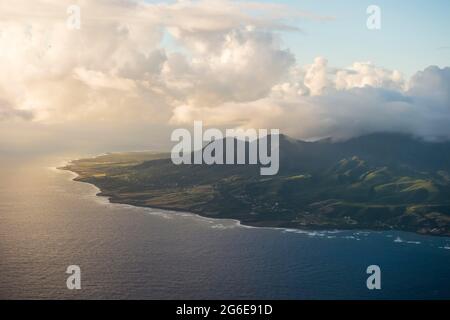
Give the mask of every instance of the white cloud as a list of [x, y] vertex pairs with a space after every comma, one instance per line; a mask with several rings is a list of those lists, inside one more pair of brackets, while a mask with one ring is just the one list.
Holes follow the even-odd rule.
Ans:
[[356, 87], [363, 87], [367, 86], [388, 88], [395, 89], [402, 89], [405, 83], [402, 74], [396, 70], [393, 71], [377, 67], [369, 62], [355, 62], [350, 68], [337, 71], [336, 76], [336, 89], [350, 89]]
[[[211, 105], [231, 101], [249, 101], [267, 94], [295, 60], [288, 51], [280, 49], [279, 39], [270, 30], [288, 28], [279, 21], [284, 15], [284, 7], [265, 4], [243, 4], [227, 1], [182, 1], [171, 4], [152, 4], [130, 1], [81, 1], [81, 30], [69, 30], [66, 26], [66, 9], [70, 2], [51, 1], [36, 1], [30, 8], [29, 1], [19, 0], [12, 4], [1, 4], [0, 27], [2, 31], [0, 39], [0, 60], [10, 62], [4, 66], [0, 78], [0, 88], [4, 88], [5, 96], [16, 109], [23, 109], [33, 113], [36, 120], [54, 122], [100, 115], [112, 119], [117, 102], [114, 97], [119, 89], [128, 93], [121, 96], [122, 106], [132, 110], [137, 105], [141, 106], [142, 116], [161, 121], [160, 117], [154, 117], [156, 112], [161, 112], [167, 118], [173, 108], [184, 103]], [[163, 43], [164, 34], [170, 34], [177, 39], [179, 47], [184, 51], [167, 56]], [[252, 10], [265, 13], [275, 8], [278, 13], [275, 17], [253, 14]], [[56, 97], [44, 98], [50, 90]], [[126, 114], [131, 110], [121, 110]]]
[[[324, 80], [321, 75], [319, 83], [328, 83], [328, 87], [319, 86], [324, 90], [322, 94], [310, 94], [299, 81], [275, 86], [270, 96], [249, 103], [225, 104], [217, 108], [190, 108], [185, 106], [175, 112], [175, 119], [180, 111], [184, 112], [182, 118], [188, 123], [196, 119], [206, 119], [216, 126], [229, 124], [245, 127], [268, 128], [281, 128], [285, 133], [302, 138], [315, 138], [332, 137], [338, 139], [343, 139], [358, 135], [384, 131], [409, 133], [429, 139], [450, 139], [450, 109], [449, 86], [450, 68], [441, 69], [436, 67], [430, 67], [416, 75], [405, 84], [400, 80], [398, 86], [387, 87], [379, 86], [357, 86], [346, 89], [338, 89], [332, 79], [332, 71], [328, 72], [330, 79]], [[398, 89], [403, 85], [410, 90]]]
[[81, 30], [69, 30], [66, 25], [66, 8], [72, 1], [43, 0], [35, 1], [18, 0], [11, 3], [0, 3], [0, 59], [3, 63], [0, 75], [0, 125], [4, 131], [12, 122], [25, 121], [51, 126], [82, 124], [101, 128], [105, 122], [114, 127], [169, 125], [190, 125], [195, 120], [202, 120], [209, 125], [277, 128], [301, 138], [331, 136], [341, 138], [380, 130], [409, 132], [431, 138], [450, 138], [449, 119], [450, 70], [431, 67], [418, 73], [408, 80], [398, 71], [381, 68], [370, 62], [357, 62], [346, 68], [333, 68], [324, 57], [318, 57], [310, 65], [295, 60], [294, 56], [283, 44], [279, 31], [296, 29], [287, 25], [288, 18], [325, 19], [312, 14], [296, 11], [282, 5], [255, 2], [245, 3], [221, 0], [207, 1], [180, 1], [170, 4], [152, 4], [140, 1], [112, 1], [100, 0], [78, 1], [81, 8]]
[[318, 95], [322, 93], [324, 89], [328, 88], [330, 85], [330, 80], [328, 74], [328, 70], [327, 66], [328, 62], [325, 58], [319, 57], [315, 59], [314, 63], [306, 67], [306, 73], [304, 77], [304, 83], [307, 88], [309, 88], [311, 96]]

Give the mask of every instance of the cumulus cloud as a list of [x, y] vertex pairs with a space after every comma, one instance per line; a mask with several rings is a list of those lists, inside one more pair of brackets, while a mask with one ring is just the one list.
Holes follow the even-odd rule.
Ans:
[[[29, 1], [18, 0], [13, 6], [2, 3], [0, 17], [0, 60], [9, 62], [3, 68], [0, 83], [5, 89], [5, 97], [19, 108], [35, 113], [37, 120], [55, 122], [92, 116], [113, 119], [120, 113], [134, 115], [156, 121], [167, 120], [175, 107], [185, 104], [213, 105], [229, 101], [250, 101], [268, 93], [273, 85], [280, 79], [294, 62], [293, 55], [286, 50], [281, 49], [280, 39], [272, 31], [290, 28], [280, 20], [288, 15], [301, 16], [300, 12], [288, 13], [283, 6], [258, 3], [248, 4], [225, 1], [180, 1], [173, 4], [152, 4], [136, 1], [80, 1], [81, 15], [81, 30], [69, 30], [66, 25], [66, 10], [71, 2], [57, 1], [36, 1], [30, 6]], [[169, 54], [163, 43], [165, 37], [172, 37], [180, 50]], [[269, 10], [276, 12], [275, 16], [268, 15]], [[255, 77], [259, 80], [259, 85], [254, 84]]]
[[[184, 102], [194, 107], [212, 107], [229, 102], [248, 102], [256, 100], [269, 94], [271, 89], [275, 85], [287, 74], [290, 67], [294, 64], [295, 60], [293, 56], [289, 51], [280, 49], [278, 41], [274, 35], [266, 32], [261, 32], [250, 29], [234, 30], [225, 36], [220, 46], [220, 50], [199, 55], [195, 55], [190, 62], [181, 61], [179, 56], [169, 57], [164, 74], [169, 80], [167, 84], [169, 89], [176, 91], [178, 95], [183, 97]], [[175, 83], [171, 83], [170, 79], [176, 79]], [[180, 81], [184, 83], [184, 86], [180, 86]]]
[[407, 133], [433, 140], [450, 138], [450, 109], [449, 84], [450, 68], [441, 69], [433, 66], [419, 72], [406, 82], [399, 78], [388, 86], [383, 86], [383, 81], [377, 81], [373, 86], [357, 84], [344, 90], [338, 86], [337, 77], [333, 82], [333, 70], [327, 70], [328, 79], [323, 79], [323, 73], [319, 73], [317, 83], [327, 83], [327, 86], [319, 86], [323, 91], [321, 95], [308, 90], [308, 86], [299, 80], [275, 86], [269, 96], [247, 103], [227, 103], [218, 108], [199, 108], [183, 106], [176, 110], [175, 119], [206, 119], [215, 125], [224, 125], [228, 123], [236, 126], [249, 127], [269, 127], [282, 128], [284, 132], [301, 138], [315, 138], [332, 137], [338, 139], [344, 139], [354, 136], [382, 131]]
[[319, 57], [315, 59], [313, 64], [307, 66], [304, 78], [304, 85], [308, 88], [311, 95], [318, 95], [322, 93], [324, 89], [328, 88], [330, 84], [330, 80], [327, 74], [328, 70], [327, 66], [328, 62], [325, 58]]
[[336, 71], [336, 89], [350, 89], [356, 87], [363, 87], [367, 86], [376, 87], [381, 87], [391, 89], [400, 89], [404, 88], [405, 82], [402, 74], [397, 70], [389, 70], [378, 67], [369, 62], [356, 62], [349, 68]]
[[93, 0], [78, 1], [81, 11], [81, 30], [69, 30], [66, 25], [67, 9], [72, 1], [42, 0], [34, 1], [18, 0], [12, 3], [0, 3], [0, 59], [2, 66], [0, 76], [0, 126], [7, 127], [13, 121], [28, 121], [39, 125], [76, 127], [80, 124], [101, 128], [107, 124], [122, 128], [137, 126], [190, 126], [194, 120], [202, 120], [208, 125], [235, 127], [278, 128], [299, 138], [330, 137], [343, 138], [376, 131], [397, 131], [413, 133], [431, 139], [450, 138], [449, 117], [450, 68], [429, 67], [407, 80], [398, 70], [388, 70], [370, 62], [356, 62], [345, 68], [333, 68], [325, 57], [317, 57], [313, 62], [298, 61], [282, 41], [281, 32], [298, 30], [285, 22], [292, 18], [326, 20], [330, 18], [293, 10], [285, 5], [253, 2], [249, 3], [222, 0], [194, 1], [187, 0], [160, 4], [129, 0], [119, 1]]
[[[285, 83], [276, 87], [268, 97], [250, 103], [240, 104], [227, 104], [214, 110], [208, 110], [183, 108], [184, 116], [192, 119], [200, 117], [211, 119], [217, 125], [229, 123], [245, 127], [269, 127], [282, 128], [285, 133], [304, 138], [317, 138], [332, 137], [336, 139], [344, 139], [354, 136], [377, 132], [400, 132], [412, 134], [432, 140], [450, 139], [450, 109], [449, 84], [450, 68], [441, 69], [433, 66], [416, 74], [406, 83], [399, 77], [395, 85], [383, 86], [383, 81], [378, 81], [372, 85], [360, 86], [358, 82], [353, 86], [346, 89], [340, 88], [332, 70], [327, 71], [328, 79], [324, 80], [322, 71], [318, 73], [319, 79], [313, 81], [324, 91], [320, 94], [307, 90], [307, 85], [299, 85], [300, 81]], [[326, 82], [328, 86], [321, 86]]]

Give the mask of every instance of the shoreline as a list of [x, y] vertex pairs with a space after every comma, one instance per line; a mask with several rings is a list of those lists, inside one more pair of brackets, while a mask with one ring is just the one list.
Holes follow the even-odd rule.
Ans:
[[411, 234], [418, 236], [444, 238], [450, 239], [450, 237], [443, 235], [426, 234], [403, 230], [391, 229], [363, 229], [359, 228], [349, 229], [335, 229], [305, 228], [301, 229], [297, 228], [254, 225], [244, 223], [238, 219], [214, 217], [209, 217], [196, 212], [192, 212], [176, 208], [161, 207], [153, 206], [144, 206], [136, 204], [116, 201], [114, 201], [114, 197], [109, 195], [104, 194], [100, 187], [90, 182], [83, 181], [80, 174], [67, 168], [67, 166], [74, 160], [68, 160], [63, 166], [55, 167], [55, 169], [69, 172], [75, 175], [75, 176], [69, 180], [76, 182], [84, 183], [95, 187], [97, 191], [93, 196], [100, 198], [104, 198], [109, 204], [124, 205], [137, 208], [148, 209], [163, 210], [173, 214], [183, 214], [199, 218], [203, 220], [222, 221], [229, 221], [235, 223], [236, 226], [248, 229], [260, 229], [280, 231], [303, 234], [324, 233], [332, 234], [350, 232], [372, 233], [391, 232], [399, 232]]

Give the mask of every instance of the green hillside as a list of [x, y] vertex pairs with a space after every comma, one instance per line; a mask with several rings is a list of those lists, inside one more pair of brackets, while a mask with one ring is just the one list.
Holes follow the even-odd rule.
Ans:
[[210, 217], [239, 219], [242, 223], [255, 226], [285, 227], [307, 229], [372, 229], [377, 230], [394, 229], [434, 235], [450, 236], [450, 144], [419, 141], [411, 137], [397, 134], [377, 134], [334, 143], [329, 140], [314, 142], [299, 141], [280, 135], [280, 173], [274, 176], [261, 176], [258, 165], [173, 165], [167, 154], [141, 153], [112, 154], [92, 159], [74, 161], [65, 168], [80, 174], [78, 180], [95, 184], [114, 202], [192, 212]]

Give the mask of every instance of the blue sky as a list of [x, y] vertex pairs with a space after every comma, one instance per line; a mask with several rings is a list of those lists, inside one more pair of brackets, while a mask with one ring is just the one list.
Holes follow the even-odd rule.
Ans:
[[[303, 32], [283, 32], [282, 37], [284, 45], [296, 55], [298, 63], [302, 65], [310, 63], [318, 56], [322, 56], [329, 60], [329, 65], [336, 67], [346, 67], [357, 61], [370, 61], [378, 66], [398, 70], [409, 76], [431, 65], [442, 67], [450, 66], [450, 0], [434, 0], [428, 1], [414, 0], [279, 0], [255, 0], [256, 2], [279, 3], [287, 5], [298, 10], [306, 11], [321, 16], [332, 16], [336, 18], [332, 21], [317, 21], [303, 18], [289, 23], [299, 27]], [[367, 15], [366, 10], [369, 5], [378, 5], [381, 9], [381, 30], [368, 30], [366, 26]], [[156, 3], [161, 1], [152, 0], [148, 2]], [[176, 1], [163, 1], [171, 3]]]
[[[293, 7], [319, 14], [335, 16], [336, 20], [323, 22], [302, 20], [296, 23], [305, 33], [291, 33], [284, 36], [285, 44], [292, 49], [295, 53], [300, 63], [310, 61], [318, 55], [326, 57], [333, 66], [344, 67], [355, 61], [371, 61], [378, 65], [392, 69], [397, 69], [409, 75], [430, 65], [448, 66], [450, 61], [450, 1], [444, 0], [425, 1], [415, 0], [341, 0], [337, 1], [329, 0], [287, 0], [281, 1]], [[374, 31], [366, 29], [366, 8], [373, 3], [381, 8], [381, 30]]]

